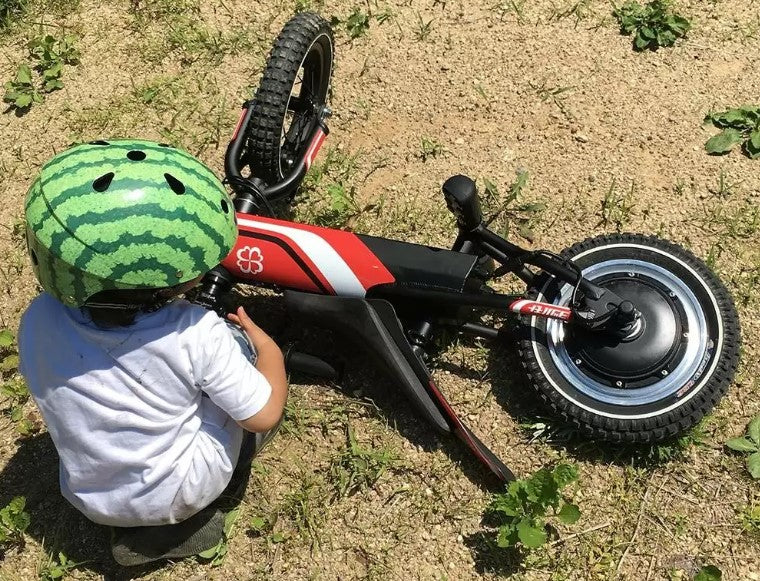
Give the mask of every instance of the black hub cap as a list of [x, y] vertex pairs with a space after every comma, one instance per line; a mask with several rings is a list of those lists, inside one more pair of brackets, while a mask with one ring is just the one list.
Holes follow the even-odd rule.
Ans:
[[686, 319], [676, 301], [671, 297], [672, 293], [658, 281], [639, 274], [633, 275], [622, 273], [602, 277], [594, 281], [598, 286], [609, 289], [625, 300], [631, 301], [642, 315], [624, 337], [598, 331], [593, 332], [573, 326], [565, 340], [568, 354], [582, 372], [602, 383], [619, 388], [643, 387], [662, 379], [677, 362], [686, 331]]

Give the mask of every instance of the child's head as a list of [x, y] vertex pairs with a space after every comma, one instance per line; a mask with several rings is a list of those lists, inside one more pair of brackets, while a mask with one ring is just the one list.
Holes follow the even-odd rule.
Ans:
[[44, 166], [28, 192], [25, 205], [27, 245], [35, 274], [44, 290], [67, 305], [135, 313], [156, 304], [182, 289], [219, 263], [233, 247], [237, 234], [233, 204], [223, 186], [209, 168], [189, 154], [167, 145], [135, 140], [95, 141], [73, 147], [57, 155]]

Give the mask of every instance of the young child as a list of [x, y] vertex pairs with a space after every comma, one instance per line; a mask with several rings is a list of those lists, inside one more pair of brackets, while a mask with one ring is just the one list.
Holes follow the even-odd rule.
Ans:
[[19, 335], [20, 369], [44, 418], [60, 458], [60, 487], [66, 499], [94, 522], [115, 527], [122, 546], [114, 555], [123, 565], [189, 555], [216, 545], [220, 533], [197, 535], [218, 511], [206, 510], [226, 490], [238, 461], [244, 464], [256, 450], [241, 453], [245, 432], [273, 432], [280, 420], [288, 392], [282, 353], [270, 337], [254, 324], [242, 308], [228, 318], [246, 334], [208, 310], [175, 297], [187, 291], [228, 254], [238, 236], [233, 205], [221, 183], [207, 167], [184, 151], [147, 141], [125, 140], [78, 145], [57, 155], [45, 165], [27, 194], [25, 210], [28, 249], [35, 273], [45, 292], [34, 300], [22, 317]]

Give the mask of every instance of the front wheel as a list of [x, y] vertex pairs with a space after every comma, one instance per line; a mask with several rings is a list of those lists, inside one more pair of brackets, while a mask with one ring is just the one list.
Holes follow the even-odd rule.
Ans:
[[[545, 402], [556, 412], [591, 436], [619, 442], [644, 443], [666, 439], [693, 426], [719, 402], [732, 380], [738, 363], [740, 339], [738, 316], [732, 298], [723, 284], [702, 261], [681, 247], [652, 236], [626, 234], [598, 236], [577, 244], [561, 253], [580, 267], [585, 278], [631, 301], [641, 313], [637, 326], [626, 338], [620, 339], [599, 331], [594, 332], [554, 320], [531, 317], [521, 321], [520, 357], [530, 381]], [[549, 275], [540, 278], [534, 293], [538, 300], [564, 306], [570, 306], [573, 288]]]
[[273, 185], [281, 181], [304, 155], [309, 145], [308, 138], [327, 101], [333, 66], [333, 36], [329, 23], [316, 13], [304, 12], [296, 15], [286, 24], [276, 41], [270, 54], [256, 94], [251, 104], [252, 114], [246, 130], [247, 146], [247, 161], [254, 175]]

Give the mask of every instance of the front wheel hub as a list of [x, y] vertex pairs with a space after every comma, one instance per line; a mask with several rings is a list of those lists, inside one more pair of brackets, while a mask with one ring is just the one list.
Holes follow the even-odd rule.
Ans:
[[636, 308], [640, 314], [625, 334], [588, 330], [578, 326], [568, 329], [565, 344], [568, 354], [580, 372], [604, 384], [620, 388], [644, 387], [662, 379], [678, 361], [683, 339], [688, 333], [686, 318], [672, 293], [659, 281], [641, 274], [624, 273], [608, 275], [594, 281], [596, 285], [609, 290]]

